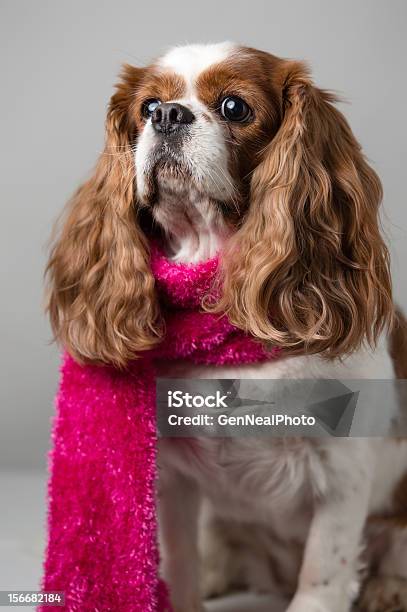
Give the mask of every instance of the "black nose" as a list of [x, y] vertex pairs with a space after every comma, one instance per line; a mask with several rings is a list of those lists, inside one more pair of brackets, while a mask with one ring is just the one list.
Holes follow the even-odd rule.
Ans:
[[154, 129], [158, 132], [166, 134], [172, 133], [176, 131], [185, 124], [189, 124], [194, 121], [195, 117], [191, 111], [186, 107], [177, 103], [165, 103], [158, 105], [152, 114], [151, 118]]

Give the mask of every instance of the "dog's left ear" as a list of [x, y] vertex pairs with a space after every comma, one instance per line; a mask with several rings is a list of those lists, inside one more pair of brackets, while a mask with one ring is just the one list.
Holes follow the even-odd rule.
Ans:
[[305, 350], [330, 356], [342, 355], [357, 349], [365, 339], [373, 345], [383, 329], [391, 320], [393, 312], [388, 252], [379, 231], [378, 211], [382, 195], [381, 184], [376, 174], [367, 163], [345, 117], [333, 106], [334, 96], [315, 87], [309, 77], [306, 67], [300, 62], [283, 61], [275, 71], [273, 85], [281, 92], [282, 122], [253, 175], [249, 210], [241, 228], [233, 238], [225, 257], [223, 297], [215, 309], [225, 310], [233, 323], [259, 338], [294, 352]]

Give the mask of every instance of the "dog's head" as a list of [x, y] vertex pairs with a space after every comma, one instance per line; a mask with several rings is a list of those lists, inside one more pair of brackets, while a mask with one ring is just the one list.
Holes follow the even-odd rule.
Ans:
[[[248, 206], [251, 174], [261, 159], [261, 154], [280, 124], [282, 115], [282, 73], [277, 75], [279, 60], [257, 51], [237, 47], [229, 42], [220, 45], [176, 47], [145, 72], [137, 91], [134, 116], [138, 136], [135, 141], [135, 157], [137, 196], [140, 203], [151, 207], [152, 214], [171, 237], [178, 234], [179, 241], [195, 229], [199, 234], [199, 224], [190, 216], [207, 215], [211, 211], [214, 232], [238, 224]], [[207, 255], [197, 237], [195, 252], [188, 253], [190, 259]], [[188, 227], [188, 220], [193, 227]]]
[[201, 248], [205, 241], [222, 248], [221, 295], [213, 310], [227, 313], [231, 321], [257, 338], [284, 347], [288, 352], [304, 351], [336, 357], [356, 349], [365, 339], [373, 344], [393, 313], [387, 250], [380, 235], [377, 217], [382, 188], [376, 174], [368, 165], [343, 115], [333, 107], [334, 96], [314, 87], [302, 62], [285, 60], [253, 49], [226, 43], [215, 45], [178, 47], [147, 68], [123, 67], [122, 78], [111, 100], [106, 123], [106, 145], [94, 173], [73, 198], [49, 262], [50, 295], [49, 308], [55, 334], [75, 357], [82, 361], [104, 362], [122, 366], [139, 352], [150, 348], [161, 339], [160, 311], [149, 266], [148, 237], [159, 227], [175, 258], [193, 261], [211, 254], [211, 247]]

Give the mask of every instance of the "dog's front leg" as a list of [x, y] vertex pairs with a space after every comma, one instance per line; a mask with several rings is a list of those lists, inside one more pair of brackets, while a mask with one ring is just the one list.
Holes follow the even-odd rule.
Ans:
[[159, 513], [161, 564], [161, 573], [169, 588], [171, 601], [175, 612], [203, 612], [200, 595], [199, 580], [198, 532], [199, 494], [196, 484], [175, 470], [164, 468], [160, 472], [158, 509]]
[[326, 491], [316, 503], [314, 515], [307, 540], [296, 595], [286, 612], [349, 612], [353, 601], [357, 595], [359, 583], [358, 578], [359, 560], [363, 530], [366, 520], [371, 491], [372, 473], [375, 460], [367, 440], [349, 439], [338, 439], [331, 442], [326, 451]]

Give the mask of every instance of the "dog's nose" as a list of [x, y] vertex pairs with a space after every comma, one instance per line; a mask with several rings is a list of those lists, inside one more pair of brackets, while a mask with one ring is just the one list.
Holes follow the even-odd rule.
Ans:
[[186, 107], [178, 103], [165, 103], [158, 105], [151, 116], [152, 124], [155, 130], [162, 133], [167, 134], [175, 132], [184, 125], [192, 123], [195, 118], [194, 114]]

